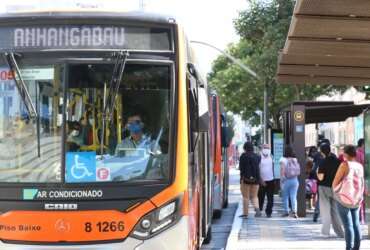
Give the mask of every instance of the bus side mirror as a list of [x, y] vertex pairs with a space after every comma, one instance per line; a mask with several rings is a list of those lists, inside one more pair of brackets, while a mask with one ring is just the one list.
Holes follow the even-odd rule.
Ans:
[[209, 128], [210, 118], [209, 113], [209, 109], [208, 96], [207, 92], [205, 88], [200, 87], [198, 90], [199, 108], [199, 113], [198, 111], [199, 116], [198, 123], [198, 131], [201, 132], [208, 132]]

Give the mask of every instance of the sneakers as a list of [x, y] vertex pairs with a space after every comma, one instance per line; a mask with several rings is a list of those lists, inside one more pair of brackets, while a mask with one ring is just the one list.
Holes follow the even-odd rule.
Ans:
[[267, 219], [268, 218], [271, 218], [273, 216], [270, 214], [266, 214]]
[[320, 233], [320, 237], [322, 238], [326, 238], [327, 239], [331, 237], [331, 235], [329, 234]]
[[297, 219], [298, 217], [298, 216], [294, 211], [291, 216], [292, 216], [292, 217]]
[[256, 209], [255, 212], [255, 217], [261, 217], [262, 215], [261, 211], [258, 209]]
[[239, 215], [239, 218], [246, 219], [248, 218], [248, 215], [241, 214], [243, 215]]
[[289, 217], [289, 213], [285, 213], [280, 216], [282, 217]]

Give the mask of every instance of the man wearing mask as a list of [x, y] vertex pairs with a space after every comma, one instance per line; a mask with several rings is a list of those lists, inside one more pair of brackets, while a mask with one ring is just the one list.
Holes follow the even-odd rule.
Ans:
[[144, 123], [143, 123], [140, 115], [138, 114], [134, 114], [130, 116], [129, 115], [126, 127], [130, 133], [128, 137], [124, 139], [121, 143], [116, 146], [115, 155], [119, 155], [118, 156], [122, 155], [120, 151], [125, 152], [125, 156], [129, 156], [126, 154], [129, 154], [126, 149], [146, 148], [150, 149], [151, 145], [150, 139], [144, 136], [143, 130], [144, 128]]
[[265, 196], [267, 196], [267, 203], [265, 211], [268, 218], [270, 218], [272, 214], [273, 203], [274, 189], [274, 179], [273, 164], [273, 160], [271, 154], [270, 146], [266, 144], [265, 143], [262, 147], [261, 154], [260, 168], [261, 182], [258, 195], [259, 201], [259, 208], [261, 212], [263, 209], [264, 204]]
[[69, 124], [70, 129], [70, 133], [68, 134], [67, 141], [67, 151], [74, 152], [80, 151], [80, 147], [85, 145], [83, 136], [81, 132], [81, 127], [80, 123], [75, 121]]

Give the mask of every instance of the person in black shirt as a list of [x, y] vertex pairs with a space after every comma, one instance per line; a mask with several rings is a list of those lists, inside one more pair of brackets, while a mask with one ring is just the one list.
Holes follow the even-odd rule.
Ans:
[[335, 233], [340, 237], [344, 237], [344, 233], [341, 224], [339, 215], [337, 209], [336, 202], [334, 198], [334, 194], [332, 190], [332, 184], [340, 164], [339, 159], [331, 152], [330, 145], [326, 143], [319, 146], [324, 158], [320, 163], [318, 169], [318, 181], [320, 197], [320, 212], [322, 220], [322, 228], [321, 232], [324, 237], [330, 237], [330, 225], [332, 224]]
[[255, 216], [260, 218], [261, 214], [259, 207], [258, 196], [258, 192], [260, 181], [260, 168], [259, 170], [260, 157], [254, 153], [254, 148], [252, 143], [246, 142], [243, 147], [244, 153], [240, 157], [239, 165], [240, 173], [240, 181], [241, 191], [243, 198], [243, 214], [239, 216], [243, 218], [248, 218], [248, 212], [249, 200], [251, 200], [253, 205], [256, 212]]

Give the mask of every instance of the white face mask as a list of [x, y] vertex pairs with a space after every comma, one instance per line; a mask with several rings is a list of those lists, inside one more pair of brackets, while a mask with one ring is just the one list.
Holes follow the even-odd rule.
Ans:
[[271, 152], [270, 149], [262, 149], [262, 154], [266, 156], [271, 154], [269, 153]]
[[73, 130], [71, 133], [71, 135], [75, 137], [79, 135], [79, 130]]

